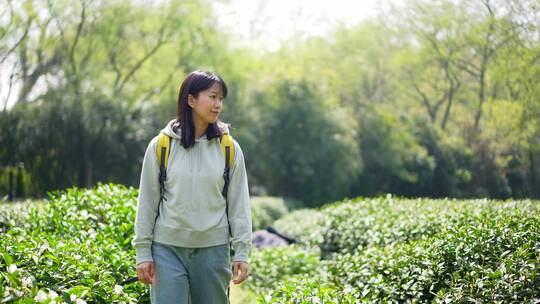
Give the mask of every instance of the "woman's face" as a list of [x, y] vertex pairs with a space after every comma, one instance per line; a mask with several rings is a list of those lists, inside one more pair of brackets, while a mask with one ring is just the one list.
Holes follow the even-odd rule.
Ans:
[[222, 109], [223, 94], [221, 86], [217, 83], [214, 83], [211, 87], [206, 90], [199, 92], [198, 98], [196, 98], [189, 94], [188, 103], [192, 109], [193, 120], [195, 124], [200, 123], [212, 124], [216, 122]]

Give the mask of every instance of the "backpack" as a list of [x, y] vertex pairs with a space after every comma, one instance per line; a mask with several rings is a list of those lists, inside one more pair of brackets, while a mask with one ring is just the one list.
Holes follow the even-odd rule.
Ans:
[[[232, 137], [228, 132], [224, 132], [220, 138], [220, 145], [225, 161], [225, 168], [223, 173], [223, 177], [225, 181], [224, 187], [222, 191], [222, 194], [226, 202], [226, 213], [229, 229], [230, 236], [232, 237], [231, 227], [229, 222], [227, 193], [230, 173], [234, 160], [235, 155], [234, 142]], [[172, 138], [164, 133], [159, 132], [156, 151], [160, 170], [159, 178], [160, 190], [160, 197], [159, 204], [166, 199], [164, 195], [165, 191], [165, 182], [167, 174], [166, 173]], [[159, 212], [159, 206], [158, 208], [158, 214]]]

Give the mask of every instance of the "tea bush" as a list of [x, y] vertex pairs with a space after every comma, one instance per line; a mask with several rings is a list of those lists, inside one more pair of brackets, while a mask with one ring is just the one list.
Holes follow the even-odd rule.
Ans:
[[262, 291], [258, 303], [307, 303], [314, 300], [320, 303], [372, 303], [387, 302], [391, 303], [418, 302], [450, 303], [479, 302], [507, 303], [540, 302], [540, 206], [536, 201], [441, 200], [419, 199], [415, 200], [395, 199], [388, 197], [368, 200], [362, 199], [335, 203], [312, 213], [306, 212], [303, 219], [297, 214], [290, 214], [278, 221], [280, 227], [293, 227], [298, 224], [299, 235], [309, 216], [316, 215], [323, 226], [312, 230], [322, 232], [321, 259], [316, 279], [309, 276], [298, 276], [292, 280], [282, 279], [278, 285], [273, 282], [259, 283], [260, 286], [277, 286], [273, 292]]
[[299, 281], [283, 283], [276, 289], [271, 291], [265, 295], [261, 294], [258, 299], [258, 303], [269, 304], [287, 304], [291, 303], [306, 304], [318, 303], [325, 304], [333, 304], [337, 303], [342, 304], [351, 304], [358, 303], [358, 293], [354, 290], [339, 290], [330, 286], [321, 285], [318, 279], [311, 278], [301, 278]]
[[288, 209], [283, 199], [278, 197], [261, 196], [257, 197], [251, 197], [252, 214], [253, 222], [252, 220], [253, 230], [259, 230], [264, 229], [269, 226], [275, 221], [287, 213]]
[[319, 272], [320, 267], [319, 258], [320, 253], [315, 250], [307, 250], [295, 245], [281, 247], [268, 247], [254, 250], [251, 255], [249, 287], [253, 290], [262, 293], [267, 293], [276, 288], [283, 282], [294, 282], [306, 277], [321, 276]]
[[323, 240], [321, 247], [324, 257], [337, 252], [342, 253], [354, 253], [361, 249], [373, 246], [382, 246], [397, 242], [406, 242], [430, 237], [441, 231], [443, 227], [455, 225], [456, 221], [462, 224], [470, 224], [471, 216], [490, 206], [492, 202], [485, 200], [460, 201], [456, 200], [394, 199], [390, 197], [384, 198], [354, 201], [349, 201], [331, 205], [322, 210], [326, 220], [323, 229]]
[[[242, 288], [248, 288], [259, 294], [259, 303], [392, 303], [415, 302], [452, 303], [479, 302], [507, 303], [540, 302], [540, 204], [535, 201], [514, 201], [398, 199], [389, 196], [385, 198], [351, 200], [335, 203], [319, 209], [300, 209], [287, 214], [282, 201], [269, 199], [253, 208], [267, 214], [268, 222], [278, 218], [272, 225], [278, 230], [299, 240], [298, 244], [276, 248], [253, 249], [250, 259], [251, 274]], [[43, 202], [24, 209], [18, 205], [13, 208], [0, 208], [0, 298], [3, 303], [149, 303], [148, 287], [139, 283], [120, 286], [119, 282], [135, 275], [135, 254], [131, 245], [137, 193], [135, 189], [109, 184], [90, 190], [71, 189], [51, 194], [50, 202]]]
[[14, 202], [0, 201], [0, 234], [4, 233], [11, 227], [22, 226], [29, 212], [33, 209], [38, 210], [48, 203], [47, 201], [43, 200], [25, 200], [27, 201]]
[[516, 301], [527, 302], [540, 298], [540, 278], [538, 277], [540, 245], [540, 218], [523, 215], [505, 215], [486, 212], [477, 216], [477, 225], [456, 225], [445, 230], [433, 237], [408, 243], [397, 243], [383, 247], [371, 247], [356, 254], [338, 254], [327, 266], [333, 282], [340, 288], [353, 288], [359, 291], [364, 299], [391, 301], [416, 301], [423, 302], [435, 300], [445, 302], [475, 301], [502, 302]]
[[7, 228], [0, 238], [0, 295], [4, 302], [29, 303], [39, 302], [48, 303], [53, 301], [71, 303], [149, 303], [147, 287], [139, 283], [134, 283], [123, 287], [118, 284], [127, 278], [135, 275], [135, 256], [130, 244], [133, 234], [137, 190], [119, 185], [100, 185], [92, 190], [69, 189], [65, 192], [56, 192], [51, 194], [50, 203], [45, 203], [39, 208], [31, 208], [20, 227], [14, 222], [3, 223]]
[[307, 247], [318, 246], [323, 242], [323, 229], [326, 217], [323, 213], [315, 209], [300, 209], [289, 213], [277, 220], [272, 225], [276, 230], [295, 239]]

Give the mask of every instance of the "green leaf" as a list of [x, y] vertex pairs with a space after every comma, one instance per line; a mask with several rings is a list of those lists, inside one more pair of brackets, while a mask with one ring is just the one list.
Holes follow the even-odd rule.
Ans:
[[12, 256], [7, 253], [8, 252], [3, 252], [2, 255], [4, 261], [6, 266], [13, 264], [13, 260]]

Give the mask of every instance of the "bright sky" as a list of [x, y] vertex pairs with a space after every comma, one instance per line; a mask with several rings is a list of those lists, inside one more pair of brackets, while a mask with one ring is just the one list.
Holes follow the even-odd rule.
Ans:
[[238, 42], [246, 46], [270, 49], [276, 49], [282, 40], [296, 33], [303, 33], [304, 37], [323, 34], [340, 23], [348, 26], [353, 25], [367, 17], [373, 16], [384, 1], [368, 0], [234, 0], [213, 1], [215, 11], [218, 18], [218, 22], [226, 27], [239, 38]]

